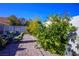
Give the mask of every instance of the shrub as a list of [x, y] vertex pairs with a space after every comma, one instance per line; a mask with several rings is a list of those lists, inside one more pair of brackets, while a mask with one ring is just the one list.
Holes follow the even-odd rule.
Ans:
[[6, 45], [7, 44], [7, 40], [4, 39], [0, 37], [0, 50], [2, 50]]
[[23, 31], [20, 35], [16, 36], [13, 38], [13, 42], [16, 43], [23, 39], [24, 33]]
[[40, 21], [36, 20], [31, 20], [33, 21], [30, 21], [27, 27], [27, 30], [29, 33], [34, 35], [35, 33], [36, 28], [39, 26]]
[[[39, 25], [37, 28], [35, 27], [35, 25], [32, 24], [30, 26], [32, 30], [31, 30], [31, 33], [32, 31], [36, 32], [36, 36], [38, 38], [38, 41], [37, 42], [46, 50], [50, 51], [52, 53], [54, 54], [55, 53], [55, 54], [64, 55], [65, 52], [65, 48], [67, 46], [68, 43], [68, 35], [70, 32], [75, 31], [76, 28], [69, 23], [69, 18], [66, 17], [66, 18], [65, 17], [61, 17], [56, 15], [56, 16], [52, 16], [50, 20], [53, 23], [47, 27], [46, 27], [42, 25]], [[35, 28], [32, 27], [33, 25]], [[36, 29], [35, 28], [36, 28]]]

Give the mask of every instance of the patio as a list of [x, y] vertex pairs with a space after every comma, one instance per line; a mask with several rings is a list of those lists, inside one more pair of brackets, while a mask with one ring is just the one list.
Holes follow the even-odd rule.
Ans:
[[25, 34], [23, 38], [20, 42], [16, 43], [17, 44], [12, 43], [6, 47], [3, 51], [0, 51], [0, 56], [51, 56], [51, 55], [48, 51], [44, 51], [41, 47], [38, 47], [36, 42], [36, 38], [28, 34]]

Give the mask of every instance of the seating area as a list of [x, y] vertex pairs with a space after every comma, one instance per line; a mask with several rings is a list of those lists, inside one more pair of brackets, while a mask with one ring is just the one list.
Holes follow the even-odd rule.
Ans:
[[24, 33], [24, 32], [19, 33], [18, 31], [14, 32], [12, 32], [6, 31], [5, 33], [1, 34], [0, 35], [0, 50], [3, 50], [6, 46], [7, 45], [12, 43], [16, 43], [20, 41], [21, 40], [22, 40]]

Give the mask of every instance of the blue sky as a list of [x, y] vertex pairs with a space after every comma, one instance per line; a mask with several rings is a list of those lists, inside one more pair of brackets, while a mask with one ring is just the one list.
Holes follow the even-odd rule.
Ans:
[[71, 4], [65, 3], [67, 4], [63, 3], [64, 4], [60, 3], [18, 3], [20, 4], [16, 3], [17, 4], [13, 3], [14, 4], [10, 3], [5, 4], [7, 3], [2, 4], [4, 3], [1, 4], [0, 2], [0, 16], [5, 17], [12, 15], [16, 15], [18, 17], [23, 17], [27, 19], [32, 18], [32, 19], [36, 17], [39, 17], [44, 20], [48, 17], [47, 16], [54, 14], [57, 14], [55, 13], [62, 15], [63, 15], [65, 11], [68, 11], [69, 15], [74, 16], [75, 16], [79, 15], [79, 4], [75, 3], [69, 3]]

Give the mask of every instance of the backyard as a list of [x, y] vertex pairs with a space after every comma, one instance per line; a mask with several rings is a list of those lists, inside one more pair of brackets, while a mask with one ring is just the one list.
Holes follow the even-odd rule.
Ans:
[[[63, 16], [63, 17], [59, 15], [51, 15], [53, 16], [49, 16], [47, 21], [43, 22], [41, 22], [39, 18], [33, 19], [35, 20], [26, 21], [26, 23], [23, 19], [21, 20], [16, 20], [19, 19], [15, 16], [11, 16], [7, 19], [10, 21], [9, 25], [6, 26], [6, 22], [5, 25], [2, 21], [1, 25], [2, 23], [3, 25], [0, 26], [2, 27], [1, 31], [2, 31], [0, 34], [0, 55], [3, 56], [62, 56], [67, 55], [65, 56], [69, 55], [67, 56], [71, 55], [75, 56], [79, 55], [78, 50], [78, 45], [79, 47], [78, 43], [79, 41], [75, 39], [78, 39], [76, 29], [77, 31], [77, 27], [73, 26], [71, 22], [70, 24], [71, 18], [67, 15]], [[23, 21], [25, 22], [22, 22]]]
[[3, 56], [44, 56], [49, 55], [50, 57], [51, 54], [49, 52], [45, 51], [41, 48], [37, 46], [36, 39], [36, 38], [31, 35], [27, 34], [25, 34], [22, 40], [19, 42], [15, 44], [13, 43], [9, 45], [2, 51], [0, 51], [0, 55]]

